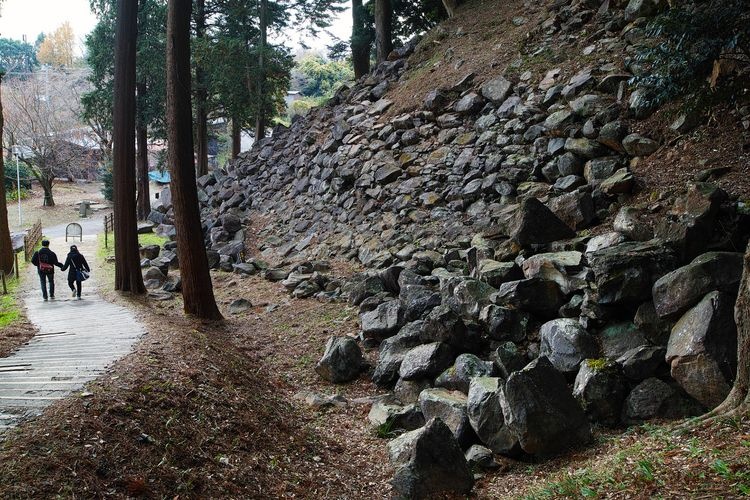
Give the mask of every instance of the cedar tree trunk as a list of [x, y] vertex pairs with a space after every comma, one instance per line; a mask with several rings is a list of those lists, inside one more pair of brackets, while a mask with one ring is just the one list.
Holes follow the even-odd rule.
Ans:
[[364, 17], [362, 0], [352, 0], [352, 11], [353, 21], [351, 43], [352, 59], [355, 76], [355, 80], [370, 72], [370, 41], [367, 34], [367, 29]]
[[204, 242], [198, 202], [193, 151], [193, 138], [191, 108], [190, 29], [192, 0], [169, 0], [167, 25], [167, 107], [168, 163], [171, 170], [171, 182], [180, 269], [185, 312], [202, 319], [217, 320], [222, 318], [215, 301]]
[[[12, 245], [9, 228], [5, 186], [4, 180], [0, 178], [0, 269], [6, 273], [10, 273], [13, 267], [14, 262]], [[2, 144], [2, 131], [4, 124], [3, 117], [2, 102], [0, 97], [0, 144]], [[4, 172], [4, 163], [2, 155], [0, 153], [0, 172]]]
[[[147, 146], [148, 137], [146, 127], [139, 122], [136, 128], [137, 153], [136, 162], [138, 188], [137, 191], [137, 215], [139, 220], [146, 220], [150, 212], [150, 192], [149, 177], [148, 144]], [[138, 89], [143, 88], [139, 84]], [[143, 87], [145, 92], [145, 85]]]
[[707, 415], [711, 416], [744, 413], [750, 409], [750, 242], [744, 256], [744, 263], [742, 279], [737, 300], [735, 306], [735, 321], [737, 328], [738, 345], [737, 358], [737, 373], [732, 390], [723, 403]]
[[145, 293], [141, 269], [137, 233], [135, 156], [136, 74], [136, 53], [138, 5], [134, 0], [118, 0], [115, 48], [115, 65], [113, 131], [113, 177], [115, 252], [115, 290], [140, 294]]
[[[195, 107], [196, 109], [196, 145], [197, 167], [197, 175], [202, 176], [208, 174], [208, 142], [207, 119], [207, 94], [205, 76], [205, 70], [198, 64], [196, 64], [195, 71], [195, 77], [197, 88], [195, 93], [196, 99]], [[196, 37], [201, 38], [205, 36], [205, 0], [197, 0], [195, 20], [196, 28]]]
[[385, 61], [393, 48], [392, 35], [392, 7], [391, 0], [375, 0], [375, 9], [376, 47], [377, 64]]
[[242, 130], [240, 122], [238, 118], [233, 118], [232, 121], [231, 135], [232, 149], [232, 159], [236, 159], [241, 151], [241, 132]]
[[255, 130], [255, 141], [259, 143], [265, 136], [266, 122], [268, 110], [266, 104], [267, 97], [266, 92], [265, 55], [267, 44], [267, 26], [268, 4], [268, 0], [260, 0], [260, 36], [258, 68], [258, 107]]

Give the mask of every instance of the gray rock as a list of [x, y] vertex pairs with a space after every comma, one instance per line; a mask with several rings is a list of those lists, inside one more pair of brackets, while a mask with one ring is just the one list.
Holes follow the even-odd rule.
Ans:
[[432, 290], [425, 286], [419, 285], [406, 285], [400, 288], [399, 298], [402, 304], [403, 315], [405, 321], [414, 321], [423, 317], [423, 315], [441, 304], [441, 297], [439, 293]]
[[443, 342], [459, 349], [467, 344], [467, 330], [465, 324], [459, 315], [447, 306], [441, 305], [431, 310], [426, 319], [422, 332], [422, 340], [429, 342]]
[[451, 348], [447, 344], [440, 342], [435, 342], [418, 346], [410, 350], [405, 354], [399, 369], [399, 376], [405, 380], [432, 379], [451, 366], [455, 358]]
[[703, 409], [700, 404], [688, 397], [683, 395], [670, 385], [656, 378], [648, 378], [642, 382], [630, 392], [625, 401], [622, 418], [625, 423], [635, 423], [659, 417], [664, 418], [683, 418], [703, 413]]
[[523, 451], [534, 456], [545, 457], [557, 454], [569, 448], [586, 444], [591, 440], [591, 430], [585, 414], [570, 392], [562, 374], [556, 371], [547, 358], [541, 357], [531, 363], [523, 369], [510, 375], [506, 383], [501, 399], [501, 404], [506, 424], [511, 432], [518, 437], [520, 445]]
[[473, 469], [478, 468], [486, 470], [497, 470], [500, 466], [494, 458], [491, 450], [490, 449], [480, 445], [473, 445], [465, 452], [465, 457], [470, 468]]
[[665, 0], [630, 0], [625, 9], [625, 18], [628, 20], [633, 20], [642, 17], [651, 17], [669, 8], [669, 3]]
[[466, 353], [458, 356], [453, 365], [442, 373], [438, 377], [435, 381], [435, 387], [439, 387], [465, 393], [469, 392], [469, 384], [472, 378], [488, 376], [492, 375], [493, 370], [493, 366], [492, 362], [482, 360], [473, 354]]
[[642, 303], [650, 298], [652, 286], [657, 280], [676, 267], [676, 257], [671, 249], [663, 245], [657, 239], [647, 242], [627, 242], [587, 254], [589, 264], [594, 273], [597, 287], [597, 303], [605, 305], [631, 303]]
[[467, 402], [467, 410], [470, 423], [477, 436], [492, 452], [505, 455], [516, 455], [520, 450], [518, 440], [506, 425], [501, 406], [501, 400], [503, 396], [503, 383], [502, 379], [490, 377], [478, 377], [471, 380]]
[[549, 209], [536, 198], [527, 198], [521, 204], [516, 215], [511, 223], [510, 236], [522, 246], [534, 244], [541, 244], [574, 237], [576, 233]]
[[401, 431], [411, 431], [424, 426], [425, 420], [421, 411], [416, 405], [412, 404], [406, 406], [402, 406], [384, 401], [376, 401], [372, 406], [368, 416], [368, 420], [373, 426], [390, 432]]
[[481, 92], [483, 97], [489, 100], [494, 104], [498, 105], [504, 102], [510, 93], [512, 86], [511, 82], [502, 77], [501, 77], [487, 81], [481, 86]]
[[144, 274], [143, 273], [144, 280], [156, 280], [161, 285], [166, 279], [166, 275], [160, 268], [156, 267], [151, 267], [146, 270]]
[[565, 150], [576, 155], [584, 158], [591, 159], [606, 156], [608, 152], [605, 146], [594, 140], [583, 138], [570, 138], [566, 140]]
[[393, 393], [397, 400], [404, 404], [410, 404], [417, 403], [420, 395], [422, 391], [432, 386], [431, 381], [427, 379], [415, 380], [409, 380], [399, 379], [393, 389]]
[[396, 333], [403, 324], [403, 315], [400, 302], [397, 300], [392, 300], [380, 304], [375, 310], [361, 314], [360, 319], [363, 334], [365, 338], [384, 339]]
[[565, 298], [556, 282], [536, 278], [506, 283], [500, 286], [497, 293], [492, 296], [491, 300], [498, 305], [510, 305], [522, 310], [546, 318], [555, 317], [559, 309], [565, 302]]
[[646, 241], [653, 238], [653, 231], [649, 224], [643, 220], [643, 212], [633, 207], [624, 206], [618, 211], [613, 224], [613, 229], [617, 232], [625, 235], [628, 239], [636, 241]]
[[363, 367], [363, 358], [361, 350], [355, 341], [348, 337], [341, 337], [331, 336], [327, 342], [323, 356], [317, 364], [315, 368], [316, 373], [324, 379], [334, 383], [341, 383], [348, 382], [357, 378]]
[[619, 423], [624, 401], [628, 393], [625, 379], [618, 369], [617, 365], [599, 360], [588, 359], [583, 362], [574, 382], [573, 395], [591, 420], [606, 426], [613, 427]]
[[578, 190], [573, 192], [560, 195], [549, 200], [546, 204], [554, 214], [568, 226], [576, 231], [589, 227], [596, 218], [595, 208], [593, 199], [590, 193]]
[[368, 276], [363, 279], [353, 282], [349, 285], [347, 290], [349, 303], [356, 306], [362, 303], [362, 301], [369, 297], [377, 295], [385, 291], [385, 286], [381, 278], [377, 276]]
[[448, 427], [439, 419], [432, 419], [422, 428], [403, 434], [388, 444], [389, 457], [396, 471], [391, 483], [393, 487], [395, 497], [405, 499], [428, 499], [444, 493], [469, 493], [474, 486], [474, 479], [459, 445]]
[[221, 216], [220, 221], [223, 227], [226, 231], [230, 233], [234, 233], [242, 229], [242, 221], [238, 216], [228, 213]]
[[708, 408], [713, 408], [722, 402], [730, 391], [737, 364], [737, 333], [734, 318], [734, 297], [718, 292], [710, 292], [699, 303], [683, 315], [673, 328], [667, 348], [666, 359], [671, 366], [671, 375], [686, 392]]
[[378, 360], [371, 379], [377, 384], [383, 386], [388, 386], [393, 384], [399, 377], [399, 370], [404, 357], [407, 352], [421, 343], [420, 337], [423, 324], [422, 320], [416, 322], [408, 323], [400, 330], [398, 334], [383, 341], [380, 346]]
[[716, 290], [732, 295], [737, 293], [742, 272], [743, 260], [743, 254], [732, 252], [709, 252], [696, 258], [689, 264], [679, 268], [660, 278], [653, 286], [653, 298], [655, 310], [660, 317], [674, 317], [683, 313], [698, 302], [709, 292]]
[[649, 138], [636, 134], [631, 134], [623, 138], [622, 145], [626, 152], [631, 156], [648, 156], [654, 153], [659, 147], [659, 143]]
[[473, 113], [479, 110], [483, 106], [484, 102], [482, 97], [475, 93], [471, 92], [464, 96], [455, 104], [454, 108], [457, 113], [465, 113], [463, 114]]
[[229, 312], [232, 314], [240, 314], [249, 310], [254, 306], [250, 301], [246, 299], [241, 298], [235, 300], [230, 303], [229, 308]]
[[665, 361], [666, 348], [659, 346], [650, 346], [644, 345], [632, 349], [623, 354], [616, 362], [622, 367], [623, 374], [629, 379], [639, 381], [656, 376], [668, 370]]
[[375, 181], [382, 185], [386, 185], [391, 183], [398, 179], [403, 173], [402, 169], [394, 165], [390, 164], [385, 164], [378, 168], [375, 172]]
[[631, 172], [625, 168], [622, 168], [618, 170], [611, 176], [602, 181], [599, 185], [601, 191], [609, 195], [622, 194], [626, 194], [631, 192], [635, 183], [635, 178]]
[[494, 358], [494, 363], [498, 373], [504, 378], [506, 379], [514, 372], [523, 369], [526, 365], [528, 360], [519, 350], [516, 344], [512, 342], [505, 342], [497, 348], [493, 356]]
[[644, 333], [640, 330], [631, 322], [610, 323], [599, 332], [603, 356], [610, 360], [616, 360], [632, 349], [639, 347], [647, 343]]
[[424, 105], [425, 109], [435, 112], [440, 111], [444, 109], [448, 102], [448, 98], [445, 94], [438, 90], [431, 90], [426, 96], [424, 101]]
[[530, 318], [528, 314], [515, 309], [492, 304], [484, 307], [480, 313], [479, 320], [486, 329], [488, 334], [491, 339], [499, 341], [508, 340], [514, 342], [520, 342], [525, 340], [530, 329]]
[[600, 129], [597, 141], [615, 151], [620, 152], [625, 152], [625, 149], [622, 144], [623, 139], [628, 135], [628, 126], [623, 122], [618, 120], [606, 124]]
[[475, 437], [474, 433], [469, 421], [467, 411], [467, 397], [464, 393], [440, 388], [429, 388], [421, 392], [419, 399], [419, 404], [426, 420], [437, 418], [444, 422], [451, 431], [462, 448], [466, 448], [471, 444]]
[[483, 259], [479, 261], [476, 272], [477, 277], [492, 287], [496, 288], [506, 282], [518, 280], [523, 278], [523, 274], [518, 266], [513, 262], [500, 262], [489, 259]]
[[159, 255], [161, 249], [159, 245], [148, 245], [140, 248], [140, 254], [141, 258], [144, 258], [150, 260], [156, 259]]
[[573, 374], [577, 372], [580, 364], [584, 359], [597, 357], [598, 351], [596, 340], [575, 319], [561, 318], [544, 323], [540, 330], [541, 345], [539, 354], [546, 357], [555, 369], [564, 374]]

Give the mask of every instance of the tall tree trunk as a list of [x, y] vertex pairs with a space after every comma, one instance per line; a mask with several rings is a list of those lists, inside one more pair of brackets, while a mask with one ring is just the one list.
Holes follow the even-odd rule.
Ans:
[[712, 411], [709, 415], [721, 415], [747, 412], [750, 408], [750, 244], [749, 242], [744, 257], [744, 268], [734, 312], [737, 331], [738, 350], [737, 355], [737, 372], [733, 387], [724, 402]]
[[[6, 198], [5, 184], [4, 179], [0, 179], [0, 269], [6, 273], [11, 272], [14, 262], [12, 244], [10, 236]], [[0, 96], [0, 144], [2, 144], [2, 138], [4, 122], [3, 117], [2, 100]], [[0, 153], [0, 172], [4, 172], [4, 159]], [[0, 81], [2, 76], [0, 73]]]
[[376, 50], [377, 64], [385, 61], [393, 48], [392, 33], [392, 7], [391, 0], [375, 0], [375, 11], [374, 15], [375, 19], [376, 37]]
[[54, 177], [51, 173], [49, 176], [45, 175], [38, 179], [43, 190], [44, 194], [43, 206], [47, 207], [51, 207], [55, 206], [52, 189], [53, 185], [53, 179]]
[[255, 141], [259, 143], [265, 136], [266, 122], [269, 112], [267, 104], [266, 87], [265, 54], [267, 47], [267, 28], [268, 6], [268, 0], [260, 0], [259, 25], [260, 36], [258, 68], [258, 109], [256, 118], [255, 135]]
[[353, 21], [351, 43], [350, 41], [355, 78], [357, 79], [370, 72], [370, 41], [364, 16], [362, 0], [352, 0], [352, 13]]
[[199, 210], [193, 152], [193, 139], [191, 109], [190, 32], [190, 23], [192, 0], [169, 0], [167, 24], [167, 109], [168, 161], [171, 171], [171, 183], [183, 295], [185, 312], [202, 319], [217, 320], [222, 318], [215, 301], [206, 252]]
[[237, 158], [241, 151], [241, 134], [242, 130], [240, 121], [237, 117], [232, 119], [231, 130], [232, 156], [232, 160], [233, 159]]
[[[146, 126], [139, 122], [136, 128], [136, 135], [137, 149], [136, 164], [138, 188], [137, 191], [137, 215], [139, 220], [146, 220], [151, 210], [150, 201], [149, 169], [148, 150], [148, 135]], [[140, 90], [141, 85], [137, 86]]]
[[[202, 176], [208, 174], [208, 142], [207, 119], [207, 94], [205, 72], [200, 64], [196, 64], [195, 71], [195, 78], [197, 87], [195, 95], [196, 99], [195, 107], [196, 109], [196, 145], [197, 167], [197, 175]], [[205, 0], [196, 0], [196, 13], [195, 17], [196, 31], [196, 38], [203, 38], [205, 35]]]
[[115, 48], [114, 107], [113, 118], [113, 187], [115, 226], [115, 290], [139, 294], [146, 293], [141, 272], [137, 233], [135, 156], [136, 74], [136, 51], [138, 2], [131, 0], [118, 0]]

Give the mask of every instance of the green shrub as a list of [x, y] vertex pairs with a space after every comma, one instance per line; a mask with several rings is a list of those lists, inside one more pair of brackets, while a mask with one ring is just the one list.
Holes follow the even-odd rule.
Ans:
[[107, 164], [100, 168], [100, 179], [103, 184], [101, 192], [105, 199], [109, 201], [113, 201], [113, 183], [112, 164]]

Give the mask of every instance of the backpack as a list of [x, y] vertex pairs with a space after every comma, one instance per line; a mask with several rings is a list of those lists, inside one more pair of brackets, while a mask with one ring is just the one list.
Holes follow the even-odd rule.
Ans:
[[47, 261], [49, 261], [49, 257], [45, 251], [45, 253], [39, 252], [39, 272], [43, 274], [54, 274], [54, 266]]

